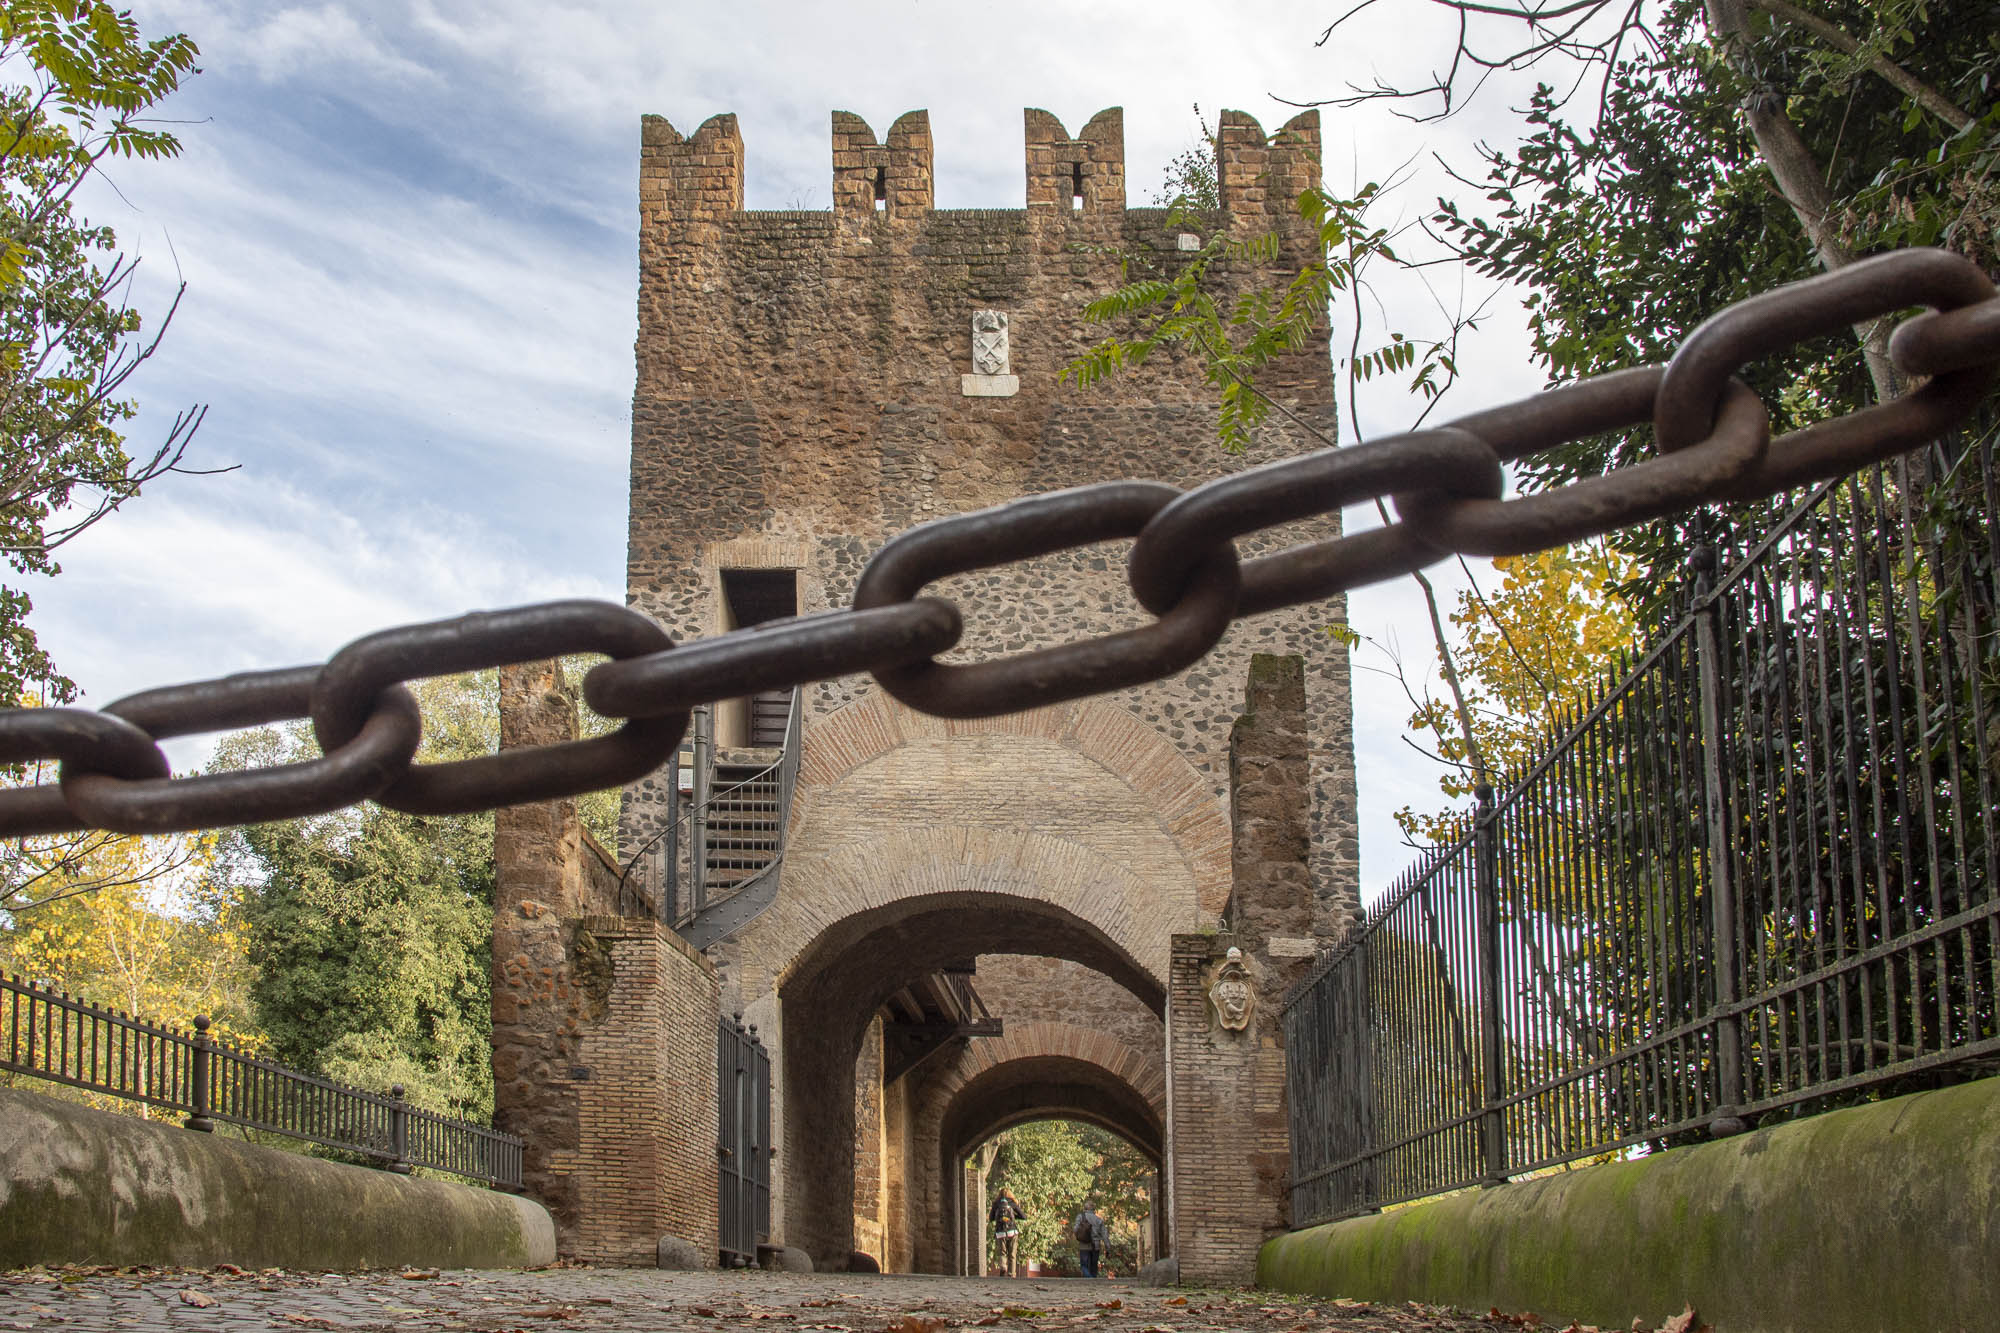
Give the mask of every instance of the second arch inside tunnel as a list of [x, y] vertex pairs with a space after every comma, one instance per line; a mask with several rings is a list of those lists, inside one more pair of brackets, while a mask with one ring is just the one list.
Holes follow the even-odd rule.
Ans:
[[[982, 1253], [977, 1179], [968, 1184], [964, 1162], [997, 1133], [1030, 1121], [1064, 1117], [1100, 1126], [1123, 1138], [1156, 1164], [1163, 1158], [1166, 1115], [1162, 984], [1118, 942], [1051, 903], [994, 895], [943, 894], [899, 901], [842, 921], [824, 932], [800, 958], [780, 988], [785, 1171], [794, 1244], [803, 1244], [818, 1264], [841, 1263], [860, 1250], [889, 1271], [979, 1272]], [[1165, 1207], [1154, 1208], [1155, 1226], [1164, 1224]]]

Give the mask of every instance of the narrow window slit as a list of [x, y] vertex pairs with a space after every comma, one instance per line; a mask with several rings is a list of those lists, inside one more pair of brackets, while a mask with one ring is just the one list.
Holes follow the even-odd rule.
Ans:
[[1072, 167], [1072, 209], [1079, 212], [1084, 206], [1084, 171], [1082, 162], [1073, 162]]
[[879, 166], [874, 170], [873, 187], [873, 195], [874, 207], [876, 211], [886, 211], [887, 198], [886, 171], [885, 167]]

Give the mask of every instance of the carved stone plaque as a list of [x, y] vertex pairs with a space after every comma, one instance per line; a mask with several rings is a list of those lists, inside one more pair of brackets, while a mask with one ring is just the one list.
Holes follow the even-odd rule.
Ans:
[[972, 360], [975, 373], [961, 376], [961, 391], [964, 396], [1009, 397], [1018, 392], [1018, 378], [1010, 372], [1009, 316], [1003, 311], [978, 310], [972, 314]]
[[976, 373], [989, 376], [1009, 374], [1010, 354], [1008, 332], [1008, 316], [1000, 311], [982, 310], [974, 312], [972, 319], [974, 368]]
[[1243, 962], [1242, 950], [1231, 946], [1224, 961], [1217, 969], [1209, 990], [1209, 998], [1216, 1024], [1223, 1029], [1241, 1032], [1249, 1027], [1256, 1002], [1255, 988]]

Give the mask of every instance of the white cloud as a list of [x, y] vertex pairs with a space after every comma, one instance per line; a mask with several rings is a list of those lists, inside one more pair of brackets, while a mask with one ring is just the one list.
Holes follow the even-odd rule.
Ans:
[[[1281, 0], [1238, 3], [1022, 0], [997, 21], [941, 0], [748, 0], [730, 5], [368, 0], [277, 7], [263, 0], [155, 0], [137, 16], [148, 34], [183, 28], [202, 46], [204, 71], [179, 98], [186, 155], [173, 163], [120, 165], [119, 188], [90, 202], [146, 259], [144, 309], [157, 310], [177, 271], [190, 291], [160, 356], [135, 383], [146, 409], [135, 439], [191, 398], [211, 403], [202, 461], [244, 461], [242, 474], [163, 485], [68, 549], [62, 578], [33, 588], [48, 645], [98, 702], [153, 684], [321, 658], [352, 636], [385, 625], [576, 593], [615, 597], [622, 584], [625, 469], [635, 303], [637, 131], [641, 113], [662, 113], [685, 131], [720, 111], [741, 116], [751, 207], [827, 202], [829, 111], [853, 110], [881, 132], [904, 110], [928, 108], [936, 139], [940, 207], [1019, 206], [1022, 192], [1021, 107], [1044, 107], [1074, 130], [1106, 105], [1125, 107], [1130, 197], [1141, 203], [1196, 131], [1191, 106], [1245, 109], [1273, 128], [1293, 113], [1270, 96], [1333, 96], [1347, 84], [1428, 71], [1434, 6], [1378, 6], [1327, 49], [1312, 45], [1329, 14]], [[1399, 739], [1407, 704], [1392, 682], [1356, 675], [1365, 883], [1381, 885], [1408, 860], [1387, 813], [1400, 803], [1435, 804], [1434, 777]], [[1467, 160], [1474, 135], [1505, 136], [1507, 117], [1420, 129], [1378, 108], [1323, 113], [1328, 179], [1337, 186], [1382, 176], [1410, 158], [1417, 175], [1396, 206], [1417, 218], [1445, 185], [1420, 150], [1428, 143]], [[1449, 416], [1537, 387], [1511, 311], [1462, 359], [1471, 374]], [[1432, 660], [1421, 608], [1406, 586], [1355, 595], [1351, 620], [1363, 634], [1399, 640], [1414, 665]], [[1422, 291], [1392, 282], [1378, 294], [1392, 326], [1418, 331], [1439, 319]], [[1362, 424], [1374, 435], [1407, 427], [1410, 403], [1381, 383], [1362, 396]]]

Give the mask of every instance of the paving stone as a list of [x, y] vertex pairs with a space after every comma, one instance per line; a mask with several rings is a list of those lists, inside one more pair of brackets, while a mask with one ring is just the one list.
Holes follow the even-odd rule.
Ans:
[[[679, 1331], [814, 1330], [820, 1333], [950, 1333], [962, 1329], [995, 1328], [1002, 1333], [1044, 1333], [1073, 1328], [1099, 1333], [1192, 1333], [1222, 1329], [1253, 1333], [1411, 1333], [1495, 1333], [1521, 1324], [1430, 1307], [1296, 1301], [1265, 1292], [1188, 1290], [1168, 1293], [1117, 1281], [988, 1279], [868, 1274], [804, 1274], [750, 1270], [693, 1273], [569, 1266], [536, 1271], [328, 1274], [277, 1272], [236, 1274], [182, 1270], [37, 1270], [0, 1274], [0, 1330], [353, 1330], [357, 1333], [564, 1333], [569, 1330]], [[214, 1305], [188, 1304], [183, 1291], [211, 1298]]]

